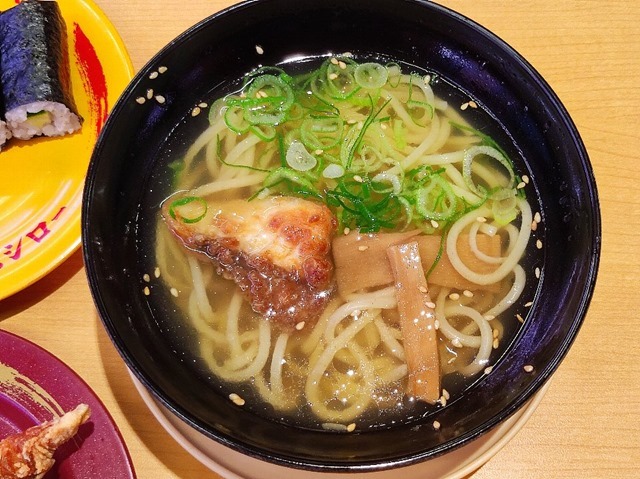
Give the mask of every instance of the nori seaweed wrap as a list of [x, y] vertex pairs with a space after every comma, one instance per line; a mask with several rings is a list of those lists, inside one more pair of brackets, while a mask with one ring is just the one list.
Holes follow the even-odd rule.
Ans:
[[4, 116], [13, 136], [22, 139], [28, 139], [37, 135], [56, 136], [72, 133], [80, 128], [81, 119], [78, 115], [71, 92], [67, 47], [66, 28], [57, 3], [53, 1], [26, 0], [0, 15], [0, 80], [4, 105]]

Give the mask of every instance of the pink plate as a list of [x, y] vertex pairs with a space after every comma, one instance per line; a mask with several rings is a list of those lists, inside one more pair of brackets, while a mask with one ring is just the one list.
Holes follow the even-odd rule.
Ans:
[[91, 408], [91, 416], [87, 423], [83, 424], [74, 438], [59, 448], [54, 456], [56, 463], [44, 479], [135, 479], [135, 472], [124, 441], [111, 417], [100, 400], [80, 377], [61, 361], [37, 345], [10, 333], [0, 331], [0, 438], [23, 430], [29, 427], [56, 417], [84, 402]]

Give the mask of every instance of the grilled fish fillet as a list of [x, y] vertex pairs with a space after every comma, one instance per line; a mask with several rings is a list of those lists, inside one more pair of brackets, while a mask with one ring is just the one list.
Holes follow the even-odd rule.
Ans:
[[162, 213], [166, 224], [188, 249], [205, 255], [216, 264], [219, 274], [234, 281], [248, 298], [254, 311], [289, 329], [301, 322], [314, 321], [325, 306], [333, 288], [333, 265], [330, 254], [331, 242], [336, 229], [336, 220], [328, 208], [321, 203], [293, 197], [278, 196], [249, 201], [233, 200], [206, 204], [205, 214], [203, 201], [196, 201], [176, 207], [180, 197], [171, 197], [163, 204]]

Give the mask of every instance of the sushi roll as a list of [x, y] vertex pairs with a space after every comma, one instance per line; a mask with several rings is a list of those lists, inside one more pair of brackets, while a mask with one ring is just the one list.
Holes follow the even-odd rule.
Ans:
[[4, 116], [11, 134], [18, 139], [29, 139], [35, 136], [58, 136], [72, 133], [80, 129], [82, 119], [77, 112], [71, 93], [66, 34], [66, 28], [57, 3], [53, 1], [24, 0], [14, 7], [0, 14], [0, 81], [4, 106]]

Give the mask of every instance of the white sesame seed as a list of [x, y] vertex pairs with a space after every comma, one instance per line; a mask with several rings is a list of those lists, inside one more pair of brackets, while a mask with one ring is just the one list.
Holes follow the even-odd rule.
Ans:
[[487, 221], [486, 217], [480, 216], [476, 218], [476, 221], [482, 223], [486, 223]]
[[338, 74], [334, 73], [332, 73], [328, 75], [328, 77], [330, 80], [334, 80], [338, 78]]
[[469, 104], [467, 101], [466, 103], [464, 103], [460, 106], [460, 110], [466, 110], [468, 108]]
[[474, 293], [469, 290], [464, 290], [463, 293], [464, 296], [470, 298], [474, 296]]
[[431, 81], [431, 75], [428, 75], [428, 74], [424, 76], [423, 81], [427, 84], [429, 84]]
[[201, 111], [200, 107], [197, 107], [197, 106], [192, 109], [191, 116], [194, 117], [200, 114], [201, 112]]
[[525, 182], [521, 181], [516, 187], [517, 189], [521, 189], [525, 187], [526, 186]]
[[356, 425], [355, 423], [351, 423], [346, 427], [347, 432], [352, 432], [356, 429]]
[[156, 71], [154, 71], [150, 73], [149, 78], [149, 79], [153, 79], [152, 80], [158, 77], [159, 73]]
[[474, 109], [478, 107], [477, 103], [474, 101], [472, 100], [468, 102], [469, 107], [474, 108]]
[[434, 328], [437, 330], [439, 330], [440, 323], [438, 319], [434, 320]]
[[532, 231], [536, 231], [538, 226], [538, 223], [534, 221], [532, 221], [531, 225], [531, 229]]
[[147, 89], [146, 95], [147, 99], [152, 99], [153, 97], [153, 89]]
[[541, 274], [541, 271], [539, 267], [536, 267], [534, 272], [537, 279], [539, 279]]
[[158, 68], [158, 72], [161, 74], [165, 73], [168, 69], [166, 66], [161, 66]]
[[499, 345], [499, 339], [497, 338], [495, 338], [492, 344], [493, 349], [498, 349]]
[[530, 373], [534, 370], [534, 367], [531, 365], [525, 365], [523, 368], [525, 372]]
[[338, 59], [334, 57], [332, 58], [331, 58], [330, 62], [334, 65], [338, 65]]
[[305, 323], [304, 321], [300, 321], [295, 325], [295, 329], [299, 331], [303, 329], [305, 325]]
[[520, 314], [516, 314], [516, 316], [517, 320], [521, 323], [524, 323], [524, 319]]
[[446, 406], [447, 402], [447, 400], [445, 396], [441, 396], [438, 401], [443, 407]]
[[449, 298], [454, 301], [459, 299], [460, 297], [461, 296], [457, 293], [451, 293], [450, 295], [449, 293]]
[[149, 296], [150, 294], [150, 288], [147, 286], [145, 286], [143, 290], [144, 295]]
[[533, 304], [534, 303], [530, 301], [526, 303], [525, 302], [524, 306], [527, 307], [527, 308], [532, 306]]
[[150, 282], [150, 278], [149, 274], [145, 273], [143, 276], [143, 280], [146, 282]]
[[156, 95], [155, 98], [156, 101], [160, 104], [164, 104], [166, 100], [164, 96], [160, 95]]
[[447, 390], [443, 388], [442, 390], [442, 394], [445, 399], [448, 400], [450, 399], [450, 395], [448, 391]]
[[159, 278], [161, 273], [160, 272], [160, 268], [158, 267], [157, 266], [154, 270], [154, 276], [157, 278]]
[[264, 50], [260, 45], [256, 45], [255, 48], [256, 52], [260, 55], [264, 54]]
[[433, 228], [437, 228], [439, 227], [439, 223], [435, 220], [432, 219], [431, 222], [431, 224]]
[[493, 329], [492, 332], [492, 336], [494, 339], [498, 338], [498, 337], [500, 333], [498, 329]]
[[338, 64], [339, 68], [343, 70], [345, 70], [347, 67], [346, 63], [342, 61], [339, 61]]
[[523, 181], [527, 184], [529, 184], [530, 180], [530, 179], [527, 175], [523, 175], [522, 177], [522, 181]]
[[536, 246], [538, 249], [542, 249], [543, 245], [542, 241], [539, 238], [536, 242]]
[[358, 249], [360, 251], [365, 251], [369, 249], [369, 247], [367, 246], [361, 245], [363, 246], [359, 246]]
[[317, 149], [313, 152], [317, 155], [319, 155], [323, 154], [323, 150], [319, 149]]
[[170, 292], [174, 297], [178, 297], [179, 294], [177, 289], [176, 288], [172, 288], [171, 287]]
[[205, 108], [209, 105], [205, 102], [202, 102], [197, 105], [201, 108]]
[[538, 212], [537, 211], [534, 215], [534, 220], [536, 223], [540, 223], [541, 221], [541, 214]]
[[425, 303], [425, 306], [431, 309], [435, 309], [436, 305], [434, 302], [433, 302], [430, 301]]
[[229, 399], [235, 404], [239, 406], [243, 406], [245, 404], [245, 400], [235, 393], [231, 393], [230, 395], [229, 393]]
[[350, 228], [346, 227], [345, 227], [343, 231], [344, 235], [348, 235], [350, 232], [351, 231]]
[[433, 421], [433, 426], [434, 430], [439, 430], [441, 426], [440, 422], [436, 420]]
[[135, 101], [139, 104], [144, 104], [146, 100], [146, 98], [142, 97], [137, 97]]
[[492, 372], [493, 368], [492, 366], [489, 366], [484, 369], [484, 373], [488, 375], [489, 374]]
[[429, 290], [425, 287], [421, 285], [421, 286], [418, 287], [419, 291], [423, 293], [427, 293], [428, 291]]

